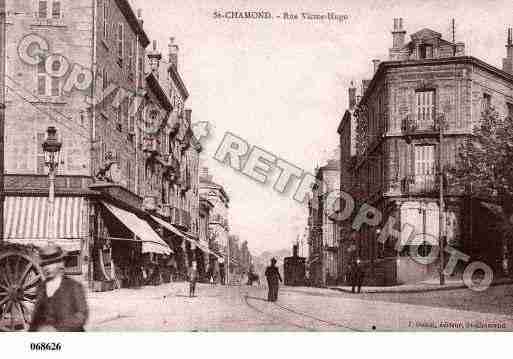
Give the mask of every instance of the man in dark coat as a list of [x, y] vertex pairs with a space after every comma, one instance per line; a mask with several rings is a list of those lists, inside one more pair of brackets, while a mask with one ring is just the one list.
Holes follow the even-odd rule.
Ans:
[[282, 279], [278, 269], [276, 266], [276, 259], [272, 257], [271, 261], [271, 265], [267, 267], [265, 271], [265, 275], [267, 279], [268, 285], [268, 301], [273, 302], [277, 301], [279, 285], [279, 282], [282, 282]]
[[84, 331], [84, 326], [88, 317], [88, 309], [84, 290], [81, 284], [70, 278], [64, 276], [64, 259], [65, 255], [61, 248], [54, 245], [43, 248], [40, 252], [41, 264], [43, 272], [44, 280], [38, 289], [36, 301], [29, 328], [29, 331], [52, 331], [75, 332]]
[[364, 270], [359, 262], [356, 261], [351, 264], [350, 273], [350, 280], [352, 289], [352, 293], [355, 293], [355, 289], [357, 290], [357, 294], [361, 292], [361, 288], [363, 284], [364, 278], [365, 273]]

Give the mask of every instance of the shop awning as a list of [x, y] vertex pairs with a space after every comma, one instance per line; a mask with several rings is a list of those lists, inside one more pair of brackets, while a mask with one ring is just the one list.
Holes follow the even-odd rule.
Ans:
[[49, 208], [48, 197], [6, 196], [4, 204], [4, 238], [6, 241], [24, 244], [32, 244], [36, 246], [44, 246], [51, 242], [60, 245], [65, 251], [78, 251], [81, 249], [82, 239], [87, 238], [88, 233], [87, 228], [87, 202], [85, 198], [81, 197], [56, 197], [54, 200], [54, 224], [55, 232], [52, 237], [49, 228]]
[[142, 241], [142, 253], [155, 253], [168, 255], [174, 253], [169, 246], [151, 227], [147, 222], [132, 213], [110, 204], [102, 202], [105, 207]]
[[184, 234], [179, 230], [169, 223], [155, 216], [151, 216], [152, 219], [156, 221], [160, 225], [178, 236], [183, 238], [184, 236]]
[[205, 253], [213, 255], [218, 258], [220, 257], [216, 254], [216, 253], [209, 249], [207, 244], [201, 242], [197, 242], [197, 245], [201, 251], [202, 250]]

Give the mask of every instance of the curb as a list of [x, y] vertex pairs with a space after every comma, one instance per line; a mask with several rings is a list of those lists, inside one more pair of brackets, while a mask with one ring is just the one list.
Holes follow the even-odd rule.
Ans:
[[[378, 290], [368, 289], [366, 290], [362, 288], [362, 293], [354, 293], [349, 289], [342, 288], [338, 287], [327, 287], [328, 289], [341, 292], [353, 294], [363, 294], [367, 293], [378, 294], [384, 293], [383, 294], [409, 293], [422, 293], [429, 292], [444, 291], [462, 289], [469, 288], [464, 284], [458, 284], [458, 285], [439, 287], [434, 286], [434, 287], [415, 288], [407, 289], [409, 288], [400, 289], [397, 287], [390, 287], [393, 288], [398, 288], [394, 290]], [[513, 279], [510, 280], [493, 283], [489, 286], [492, 287], [503, 285], [513, 284]]]

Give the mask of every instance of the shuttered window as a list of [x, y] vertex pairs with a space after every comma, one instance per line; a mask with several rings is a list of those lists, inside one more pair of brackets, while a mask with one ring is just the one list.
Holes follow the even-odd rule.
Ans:
[[418, 128], [422, 129], [427, 128], [433, 125], [434, 116], [435, 110], [434, 91], [417, 91], [416, 94], [416, 119]]
[[48, 5], [47, 1], [39, 1], [38, 16], [40, 18], [47, 18], [48, 16], [48, 8], [47, 10]]
[[133, 42], [129, 42], [128, 61], [128, 66], [129, 74], [133, 75], [134, 65], [134, 54], [135, 42], [131, 41]]
[[52, 77], [51, 80], [51, 96], [59, 96], [60, 94], [60, 82], [59, 78], [55, 77]]
[[53, 1], [52, 6], [52, 18], [55, 19], [60, 19], [61, 17], [61, 2], [59, 1]]
[[415, 147], [415, 175], [421, 175], [419, 176], [430, 175], [434, 175], [435, 170], [434, 147], [433, 145], [419, 145]]
[[42, 145], [45, 140], [46, 136], [47, 135], [43, 132], [38, 132], [36, 135], [37, 138], [36, 143], [36, 173], [39, 174], [46, 174], [45, 158]]
[[117, 43], [117, 53], [119, 60], [122, 60], [123, 58], [123, 24], [118, 24]]
[[103, 35], [104, 39], [107, 39], [108, 37], [108, 22], [109, 4], [109, 0], [104, 0], [103, 7]]
[[38, 1], [38, 10], [37, 14], [38, 18], [45, 19], [51, 18], [54, 19], [61, 19], [62, 15], [62, 6], [61, 1], [44, 1], [40, 0], [42, 1]]
[[46, 87], [47, 77], [45, 67], [45, 63], [46, 62], [42, 61], [38, 64], [37, 69], [37, 85], [38, 91], [36, 92], [40, 95], [46, 95]]
[[106, 68], [103, 69], [102, 80], [102, 87], [104, 91], [108, 86], [108, 72]]

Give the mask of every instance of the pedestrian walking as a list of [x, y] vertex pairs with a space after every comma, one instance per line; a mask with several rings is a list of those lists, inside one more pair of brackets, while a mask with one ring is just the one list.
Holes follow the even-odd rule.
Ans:
[[196, 283], [198, 279], [198, 276], [197, 265], [195, 261], [193, 261], [188, 273], [189, 281], [189, 295], [190, 297], [194, 297], [195, 295]]
[[64, 275], [64, 264], [65, 252], [58, 246], [52, 245], [41, 249], [40, 253], [41, 265], [44, 279], [38, 288], [35, 306], [28, 331], [52, 331], [75, 332], [84, 331], [84, 326], [88, 317], [88, 309], [84, 290], [81, 284], [70, 278]]
[[351, 263], [350, 274], [350, 281], [352, 289], [351, 288], [352, 293], [355, 293], [355, 288], [357, 293], [361, 293], [361, 288], [363, 284], [365, 272], [361, 264], [357, 261]]
[[277, 261], [274, 257], [271, 260], [271, 265], [267, 267], [265, 271], [265, 275], [267, 279], [268, 285], [268, 301], [273, 302], [277, 301], [278, 296], [279, 282], [282, 282], [282, 279], [278, 269], [276, 266]]

